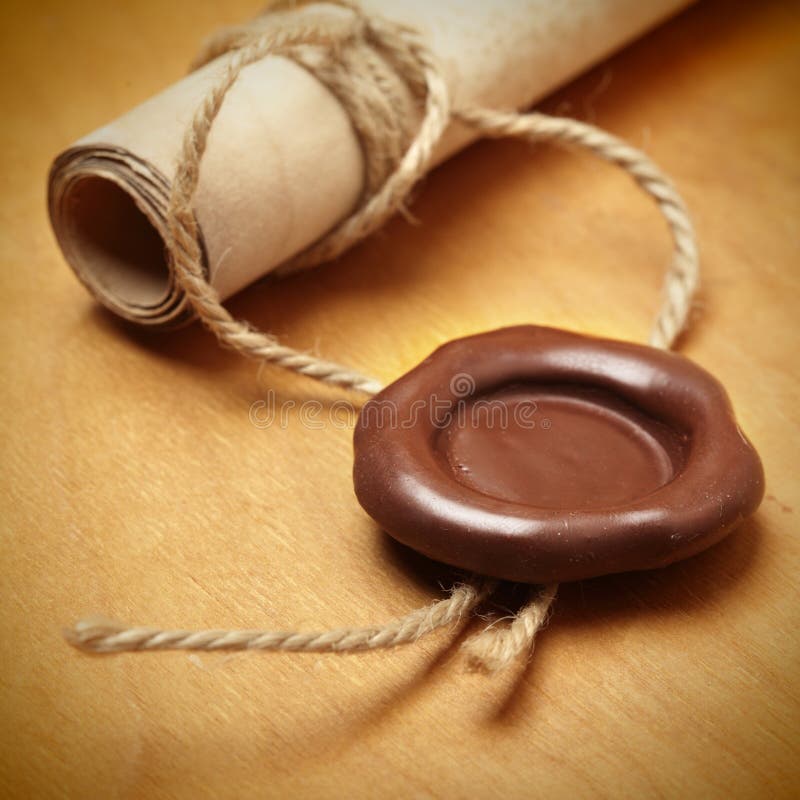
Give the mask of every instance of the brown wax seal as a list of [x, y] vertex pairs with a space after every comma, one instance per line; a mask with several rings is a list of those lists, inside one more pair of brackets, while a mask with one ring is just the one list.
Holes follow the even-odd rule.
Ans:
[[737, 426], [726, 391], [709, 373], [681, 356], [645, 346], [584, 336], [545, 327], [519, 326], [451, 341], [368, 402], [361, 411], [355, 433], [354, 487], [361, 506], [394, 538], [431, 558], [486, 575], [522, 582], [570, 581], [610, 573], [659, 567], [693, 555], [717, 542], [759, 506], [765, 487], [760, 458]]

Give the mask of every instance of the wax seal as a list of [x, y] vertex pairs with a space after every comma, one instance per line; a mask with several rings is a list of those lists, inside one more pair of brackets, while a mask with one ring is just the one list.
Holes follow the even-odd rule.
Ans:
[[716, 378], [684, 357], [646, 346], [603, 339], [536, 326], [518, 326], [451, 341], [373, 398], [362, 408], [355, 431], [354, 489], [363, 508], [394, 538], [433, 559], [494, 577], [523, 582], [571, 581], [609, 573], [660, 567], [693, 555], [717, 542], [757, 508], [765, 492], [763, 470], [757, 453], [737, 426], [727, 394]]

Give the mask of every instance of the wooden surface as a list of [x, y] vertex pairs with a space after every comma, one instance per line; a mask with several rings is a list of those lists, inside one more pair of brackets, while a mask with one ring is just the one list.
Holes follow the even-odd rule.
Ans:
[[[681, 349], [721, 378], [764, 461], [769, 492], [759, 512], [728, 540], [699, 557], [656, 573], [611, 577], [565, 586], [531, 664], [491, 679], [467, 670], [455, 636], [443, 632], [405, 649], [359, 656], [162, 654], [88, 658], [64, 645], [60, 628], [88, 613], [173, 626], [262, 626], [315, 628], [385, 620], [433, 599], [446, 572], [397, 548], [361, 512], [352, 494], [350, 432], [307, 429], [294, 414], [286, 427], [258, 430], [247, 411], [272, 385], [282, 399], [314, 396], [315, 386], [272, 370], [259, 374], [195, 327], [162, 337], [127, 330], [95, 305], [64, 264], [45, 219], [44, 188], [49, 160], [59, 149], [180, 76], [199, 40], [216, 26], [249, 16], [261, 1], [106, 4], [51, 2], [4, 7], [1, 141], [2, 447], [0, 794], [13, 797], [789, 797], [800, 792], [798, 674], [800, 616], [797, 471], [800, 158], [800, 15], [796, 4], [704, 3], [679, 17], [545, 103], [545, 109], [589, 119], [645, 147], [675, 179], [694, 213], [703, 255], [702, 314]], [[669, 242], [654, 208], [619, 174], [585, 157], [497, 141], [478, 145], [439, 169], [425, 183], [413, 208], [422, 225], [398, 221], [337, 263], [296, 278], [249, 289], [231, 304], [233, 311], [285, 337], [389, 381], [448, 338], [512, 323], [535, 322], [630, 339], [643, 339], [654, 311]]]

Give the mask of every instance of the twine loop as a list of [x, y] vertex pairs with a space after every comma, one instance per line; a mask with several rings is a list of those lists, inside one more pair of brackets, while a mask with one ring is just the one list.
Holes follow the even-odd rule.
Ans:
[[[227, 58], [224, 69], [199, 106], [184, 137], [167, 210], [169, 254], [174, 275], [198, 317], [224, 345], [263, 363], [271, 363], [333, 385], [370, 394], [380, 391], [381, 383], [352, 369], [282, 344], [276, 337], [230, 315], [207, 278], [193, 200], [210, 131], [227, 94], [244, 68], [268, 56], [287, 57], [317, 77], [340, 100], [358, 137], [364, 157], [364, 188], [357, 208], [318, 241], [275, 270], [282, 275], [332, 259], [379, 227], [402, 206], [417, 181], [423, 176], [448, 125], [455, 120], [488, 137], [517, 137], [531, 142], [552, 141], [585, 149], [626, 171], [658, 205], [673, 239], [673, 257], [665, 277], [663, 299], [648, 340], [653, 347], [670, 348], [686, 325], [700, 274], [695, 236], [685, 204], [671, 182], [645, 154], [607, 132], [575, 119], [481, 108], [451, 108], [448, 89], [434, 54], [416, 30], [365, 12], [350, 0], [328, 0], [324, 9], [304, 9], [302, 13], [273, 9], [249, 25], [227, 28], [214, 35], [193, 63], [195, 68], [221, 56]], [[95, 653], [137, 650], [267, 650], [351, 652], [393, 646], [415, 640], [437, 628], [469, 617], [494, 591], [497, 583], [475, 577], [453, 589], [448, 597], [386, 625], [312, 633], [236, 630], [182, 631], [136, 627], [97, 619], [82, 621], [65, 634], [72, 645]], [[531, 653], [535, 636], [544, 624], [558, 587], [532, 587], [531, 599], [505, 624], [493, 623], [464, 644], [473, 662], [491, 672], [506, 667], [522, 654]]]

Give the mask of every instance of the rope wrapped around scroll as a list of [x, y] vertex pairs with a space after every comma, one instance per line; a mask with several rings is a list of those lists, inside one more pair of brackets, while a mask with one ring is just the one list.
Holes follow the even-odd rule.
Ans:
[[[665, 279], [662, 303], [648, 341], [653, 347], [670, 348], [686, 325], [700, 274], [695, 238], [685, 204], [671, 183], [645, 154], [598, 128], [573, 119], [479, 108], [452, 108], [446, 84], [432, 52], [415, 30], [366, 13], [348, 0], [334, 0], [335, 9], [300, 16], [284, 11], [266, 13], [260, 25], [227, 29], [213, 37], [196, 61], [196, 67], [224, 54], [230, 54], [225, 71], [207, 93], [184, 136], [182, 151], [171, 188], [168, 212], [169, 248], [175, 275], [195, 313], [223, 345], [262, 363], [268, 362], [338, 387], [373, 395], [382, 384], [347, 367], [286, 346], [275, 337], [231, 316], [207, 279], [193, 201], [208, 137], [226, 94], [246, 66], [270, 55], [281, 55], [302, 65], [330, 88], [349, 115], [364, 152], [367, 178], [361, 202], [353, 213], [312, 246], [280, 267], [281, 273], [301, 269], [332, 258], [377, 229], [399, 209], [424, 172], [447, 125], [454, 119], [488, 137], [516, 137], [532, 142], [551, 141], [583, 148], [624, 169], [658, 205], [671, 233], [675, 249]], [[437, 628], [468, 618], [495, 590], [498, 583], [475, 576], [453, 588], [450, 596], [387, 625], [312, 633], [235, 630], [182, 631], [137, 627], [97, 619], [85, 620], [66, 633], [69, 642], [80, 649], [102, 653], [141, 650], [266, 650], [355, 652], [412, 642]], [[558, 586], [531, 587], [531, 600], [509, 619], [496, 621], [463, 644], [473, 662], [490, 671], [500, 670], [531, 651], [537, 633], [545, 623]], [[407, 96], [416, 104], [417, 119], [408, 113]]]

